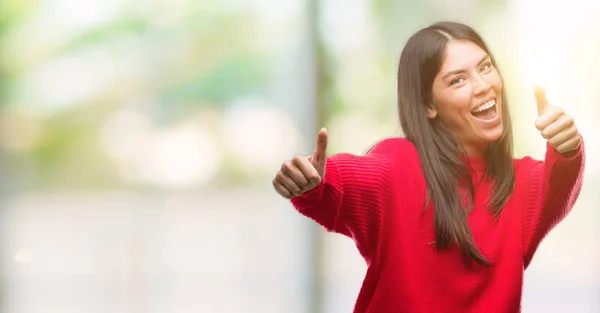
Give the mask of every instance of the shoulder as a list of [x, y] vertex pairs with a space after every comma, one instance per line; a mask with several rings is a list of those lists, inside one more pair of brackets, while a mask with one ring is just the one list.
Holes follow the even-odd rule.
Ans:
[[378, 155], [390, 158], [401, 156], [408, 156], [412, 155], [417, 156], [418, 154], [416, 148], [412, 142], [405, 138], [399, 137], [391, 137], [389, 138], [381, 139], [369, 148], [366, 154], [369, 155]]
[[388, 138], [385, 138], [378, 141], [368, 149], [366, 153], [367, 157], [371, 157], [383, 159], [390, 164], [392, 168], [404, 167], [419, 168], [420, 166], [420, 161], [418, 152], [414, 144], [406, 138], [400, 137], [392, 137]]

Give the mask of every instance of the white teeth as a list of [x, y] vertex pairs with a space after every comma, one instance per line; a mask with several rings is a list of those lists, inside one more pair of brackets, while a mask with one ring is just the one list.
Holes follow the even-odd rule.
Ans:
[[480, 112], [490, 108], [494, 106], [496, 103], [495, 99], [492, 99], [487, 102], [481, 105], [471, 112]]

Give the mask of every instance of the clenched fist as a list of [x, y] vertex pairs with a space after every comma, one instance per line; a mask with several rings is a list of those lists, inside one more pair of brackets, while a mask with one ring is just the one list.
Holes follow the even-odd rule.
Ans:
[[555, 150], [560, 153], [565, 153], [577, 149], [581, 143], [581, 139], [577, 128], [572, 117], [564, 113], [562, 109], [548, 105], [548, 102], [544, 90], [540, 88], [535, 88], [535, 94], [538, 111], [538, 117], [535, 123], [536, 128], [540, 131], [542, 135]]
[[277, 173], [273, 181], [273, 186], [278, 193], [285, 198], [290, 199], [296, 196], [304, 193], [316, 187], [322, 180], [325, 174], [326, 152], [328, 137], [327, 131], [324, 128], [319, 131], [317, 142], [317, 148], [313, 155], [307, 156], [297, 156], [283, 163], [280, 170]]

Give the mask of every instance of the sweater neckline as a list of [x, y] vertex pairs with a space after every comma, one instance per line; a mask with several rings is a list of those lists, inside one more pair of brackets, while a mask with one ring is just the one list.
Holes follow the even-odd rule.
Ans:
[[463, 161], [468, 168], [473, 170], [477, 172], [484, 172], [486, 169], [487, 161], [486, 163], [486, 158], [483, 156], [479, 157], [467, 157], [463, 158]]

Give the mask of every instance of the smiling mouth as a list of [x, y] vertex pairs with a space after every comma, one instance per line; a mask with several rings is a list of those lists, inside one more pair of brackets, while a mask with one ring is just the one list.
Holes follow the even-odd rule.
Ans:
[[471, 112], [472, 115], [477, 118], [483, 120], [492, 120], [497, 117], [496, 102], [496, 98], [494, 98], [480, 105], [473, 110]]

